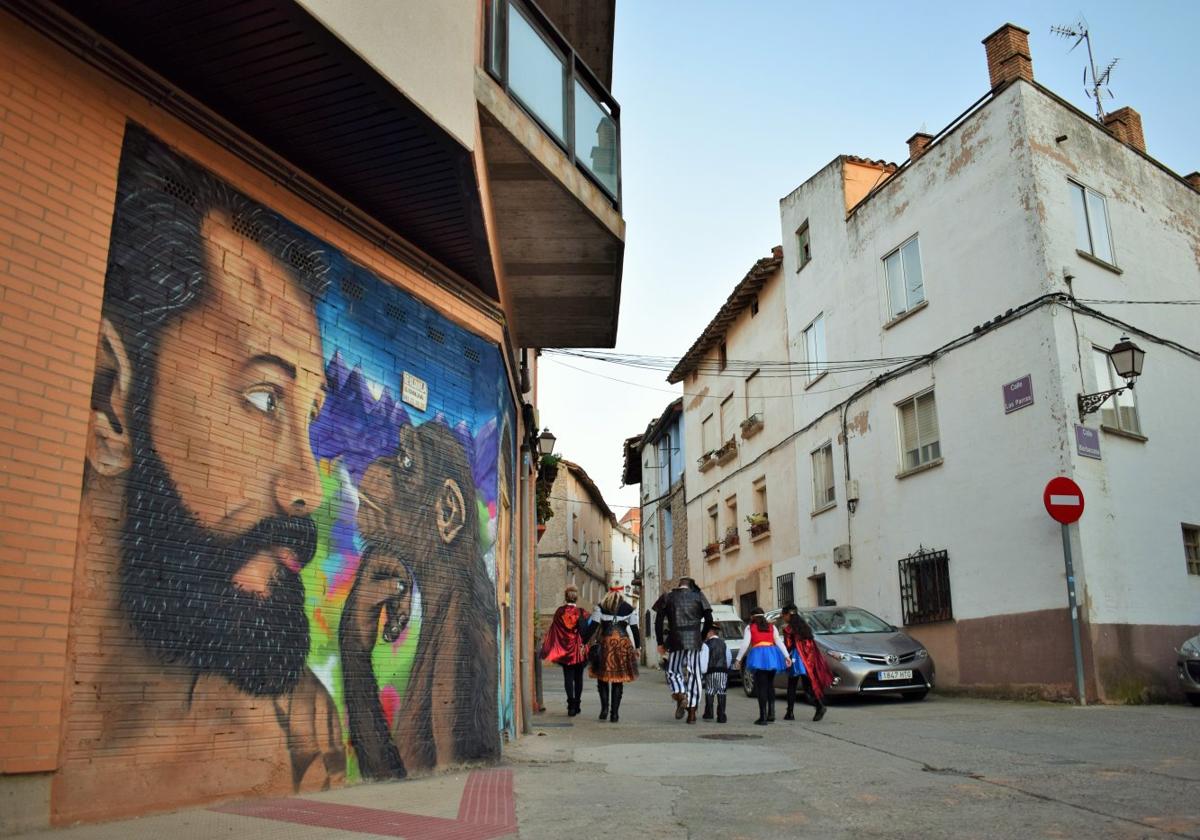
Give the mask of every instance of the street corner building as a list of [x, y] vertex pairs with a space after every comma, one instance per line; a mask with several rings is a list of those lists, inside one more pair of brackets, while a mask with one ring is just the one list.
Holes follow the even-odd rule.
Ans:
[[[613, 3], [401, 2], [386, 9], [323, 1], [252, 0], [232, 10], [207, 4], [44, 2], [0, 1], [0, 389], [0, 552], [0, 833], [124, 816], [235, 797], [279, 796], [499, 759], [503, 743], [530, 726], [535, 588], [536, 349], [546, 346], [613, 346], [617, 326], [624, 231], [620, 208], [619, 107], [610, 94]], [[557, 105], [535, 95], [549, 84], [565, 91]]]

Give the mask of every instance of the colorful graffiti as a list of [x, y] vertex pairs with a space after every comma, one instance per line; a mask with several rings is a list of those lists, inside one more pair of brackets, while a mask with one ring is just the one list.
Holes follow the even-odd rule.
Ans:
[[[503, 669], [511, 644], [501, 639], [497, 589], [511, 518], [501, 515], [513, 465], [511, 408], [499, 350], [172, 151], [138, 126], [129, 125], [122, 154], [93, 395], [85, 505], [108, 493], [119, 506], [116, 605], [133, 643], [106, 650], [104, 674], [140, 679], [146, 652], [161, 670], [155, 686], [187, 681], [184, 714], [198, 715], [182, 742], [210, 724], [212, 697], [255, 737], [284, 744], [295, 790], [323, 787], [358, 778], [395, 778], [436, 765], [497, 757], [507, 694]], [[137, 708], [109, 715], [131, 731]], [[143, 714], [163, 717], [148, 704]]]

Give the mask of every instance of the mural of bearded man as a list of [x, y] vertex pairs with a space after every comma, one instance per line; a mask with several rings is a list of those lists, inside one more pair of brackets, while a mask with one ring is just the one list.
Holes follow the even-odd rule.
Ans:
[[[160, 802], [162, 785], [172, 785], [172, 801], [200, 801], [241, 791], [282, 792], [328, 787], [344, 778], [346, 762], [340, 722], [330, 695], [305, 664], [310, 639], [300, 572], [313, 557], [318, 536], [311, 518], [323, 495], [308, 435], [324, 395], [323, 362], [314, 305], [326, 282], [323, 254], [312, 240], [293, 234], [286, 223], [131, 125], [123, 147], [97, 351], [83, 503], [90, 588], [84, 609], [98, 633], [78, 633], [74, 643], [75, 685], [56, 809], [81, 816], [138, 811]], [[148, 772], [130, 779], [131, 754]]]

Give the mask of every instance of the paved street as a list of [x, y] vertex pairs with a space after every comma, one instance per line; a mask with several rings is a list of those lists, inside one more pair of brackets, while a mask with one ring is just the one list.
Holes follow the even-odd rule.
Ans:
[[583, 716], [567, 719], [555, 672], [547, 672], [546, 713], [539, 715], [535, 734], [507, 748], [504, 767], [385, 785], [371, 785], [288, 800], [256, 800], [112, 824], [23, 836], [59, 840], [109, 840], [152, 837], [342, 838], [377, 836], [465, 840], [506, 837], [613, 836], [660, 838], [920, 837], [924, 838], [1067, 837], [1114, 838], [1200, 837], [1200, 710], [1179, 706], [1073, 708], [1061, 705], [1012, 703], [932, 697], [916, 704], [881, 698], [835, 704], [823, 722], [778, 722], [767, 728], [752, 726], [757, 706], [737, 689], [730, 697], [730, 724], [676, 722], [660, 673], [650, 671], [627, 691], [619, 725], [598, 722], [594, 685], [588, 682]]

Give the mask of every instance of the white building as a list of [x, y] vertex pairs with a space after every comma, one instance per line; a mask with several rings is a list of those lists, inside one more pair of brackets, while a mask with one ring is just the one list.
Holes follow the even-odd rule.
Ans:
[[636, 569], [638, 550], [638, 539], [629, 528], [619, 525], [611, 531], [611, 561], [608, 584], [609, 588], [621, 588], [624, 596], [637, 606], [638, 601], [633, 592], [633, 585]]
[[[798, 567], [801, 526], [797, 518], [795, 459], [791, 451], [793, 382], [785, 368], [789, 355], [783, 252], [776, 246], [771, 256], [757, 261], [667, 379], [672, 383], [683, 383], [683, 447], [690, 455], [685, 462], [687, 549], [692, 575], [711, 601], [734, 605], [745, 618], [754, 606], [769, 607], [792, 601], [793, 568]], [[787, 577], [777, 581], [772, 568], [783, 568]]]
[[[774, 574], [795, 574], [797, 602], [812, 605], [825, 598], [863, 607], [910, 629], [936, 657], [939, 683], [1008, 690], [1027, 685], [1051, 696], [1074, 693], [1074, 670], [1060, 527], [1043, 510], [1042, 489], [1053, 476], [1072, 476], [1083, 489], [1087, 510], [1071, 534], [1080, 606], [1087, 692], [1095, 698], [1122, 700], [1176, 694], [1172, 648], [1200, 629], [1200, 455], [1192, 415], [1200, 387], [1200, 328], [1193, 307], [1120, 303], [1200, 299], [1200, 174], [1181, 178], [1146, 154], [1138, 114], [1124, 107], [1101, 124], [1034, 82], [1025, 31], [1008, 24], [986, 39], [991, 93], [938, 135], [913, 135], [909, 160], [899, 167], [840, 156], [781, 201], [786, 309], [792, 359], [826, 371], [795, 379], [791, 427], [801, 535], [798, 553], [776, 552]], [[1104, 353], [1124, 334], [1146, 350], [1144, 374], [1130, 391], [1081, 418], [1077, 396], [1121, 385]], [[717, 468], [706, 476], [697, 512], [726, 508]]]

